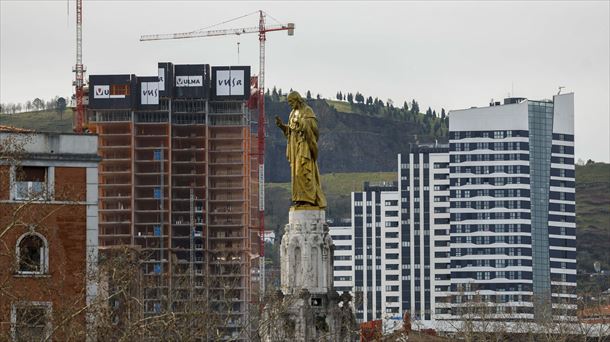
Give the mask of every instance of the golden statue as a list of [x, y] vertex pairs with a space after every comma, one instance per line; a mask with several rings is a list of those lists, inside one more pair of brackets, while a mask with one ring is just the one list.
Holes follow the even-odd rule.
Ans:
[[287, 140], [287, 146], [286, 155], [291, 167], [291, 183], [293, 208], [297, 209], [322, 208], [326, 208], [326, 200], [323, 192], [321, 186], [319, 169], [317, 164], [319, 131], [316, 117], [312, 109], [307, 105], [298, 92], [294, 91], [288, 95], [287, 100], [292, 109], [290, 114], [288, 123], [285, 125], [279, 117], [275, 117], [276, 124], [283, 132]]

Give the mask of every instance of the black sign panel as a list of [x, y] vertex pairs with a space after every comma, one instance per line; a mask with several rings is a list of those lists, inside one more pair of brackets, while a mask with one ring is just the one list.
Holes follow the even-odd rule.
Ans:
[[144, 109], [159, 109], [160, 90], [161, 84], [158, 76], [151, 76], [149, 77], [137, 77], [137, 89], [139, 90], [137, 100], [137, 107]]
[[174, 83], [173, 83], [175, 98], [194, 98], [199, 99], [208, 98], [210, 78], [209, 77], [209, 65], [205, 64], [201, 64], [197, 65], [174, 65]]
[[89, 76], [89, 108], [96, 109], [132, 109], [135, 103], [134, 99], [138, 97], [133, 93], [136, 88], [136, 79], [135, 75], [123, 74], [121, 75], [93, 75]]
[[215, 100], [247, 100], [250, 96], [250, 66], [216, 66], [212, 68], [212, 80], [211, 97]]

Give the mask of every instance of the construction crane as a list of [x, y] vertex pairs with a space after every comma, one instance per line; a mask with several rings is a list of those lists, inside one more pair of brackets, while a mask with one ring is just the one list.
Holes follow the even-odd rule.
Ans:
[[[287, 31], [289, 36], [294, 35], [295, 24], [293, 23], [272, 25], [266, 26], [266, 19], [267, 13], [261, 10], [255, 12], [198, 30], [184, 33], [141, 35], [140, 41], [146, 41], [180, 39], [248, 34], [253, 33], [258, 33], [259, 39], [259, 60], [258, 91], [258, 107], [259, 111], [258, 126], [258, 134], [259, 194], [260, 256], [259, 255], [260, 273], [260, 294], [262, 299], [265, 289], [265, 270], [264, 247], [264, 194], [264, 161], [265, 139], [265, 101], [264, 97], [265, 91], [264, 83], [265, 79], [265, 49], [266, 33], [276, 31]], [[258, 27], [254, 27], [208, 30], [207, 29], [246, 17], [257, 13], [259, 14], [259, 23]]]
[[74, 126], [74, 131], [79, 134], [83, 133], [84, 109], [84, 105], [83, 101], [84, 95], [84, 76], [85, 68], [82, 62], [82, 0], [76, 0], [76, 63], [72, 70], [75, 74], [75, 79], [73, 82], [73, 86], [75, 86], [76, 112]]

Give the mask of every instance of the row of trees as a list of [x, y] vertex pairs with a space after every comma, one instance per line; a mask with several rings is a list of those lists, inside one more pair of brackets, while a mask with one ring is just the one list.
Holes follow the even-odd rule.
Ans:
[[39, 98], [38, 97], [32, 100], [29, 100], [24, 103], [0, 103], [0, 114], [14, 114], [23, 112], [38, 111], [55, 111], [62, 116], [67, 108], [69, 100], [65, 97], [54, 96], [56, 97], [46, 100]]
[[[380, 107], [384, 107], [384, 102], [377, 97], [373, 98], [372, 96], [366, 97], [358, 91], [355, 95], [350, 92], [345, 94], [340, 91], [338, 91], [335, 98], [340, 101], [346, 101], [352, 104], [363, 104], [369, 106]], [[401, 109], [409, 112], [413, 114], [417, 114], [421, 113], [419, 105], [417, 101], [413, 99], [410, 104], [405, 100]], [[439, 115], [441, 119], [445, 119], [446, 115], [445, 109], [443, 107], [438, 115], [435, 109], [433, 111], [429, 106], [425, 114], [428, 116], [439, 117]], [[387, 99], [385, 106], [390, 107], [394, 107], [394, 103], [392, 99]]]
[[[339, 91], [336, 94], [335, 99], [341, 101], [346, 101], [352, 105], [352, 110], [365, 114], [390, 118], [390, 119], [410, 122], [420, 126], [420, 133], [438, 138], [445, 138], [448, 131], [448, 117], [444, 107], [438, 112], [429, 107], [423, 116], [419, 103], [414, 99], [410, 102], [404, 101], [402, 107], [395, 106], [393, 99], [387, 99], [385, 102], [377, 97], [373, 98], [372, 96], [365, 97], [362, 93], [358, 92], [354, 94], [350, 92], [346, 93]], [[271, 101], [280, 102], [287, 94], [283, 92], [281, 88], [274, 87], [266, 90], [266, 95]], [[311, 91], [307, 90], [305, 96], [307, 100], [313, 100], [313, 96]], [[318, 94], [314, 97], [318, 100], [324, 99]]]

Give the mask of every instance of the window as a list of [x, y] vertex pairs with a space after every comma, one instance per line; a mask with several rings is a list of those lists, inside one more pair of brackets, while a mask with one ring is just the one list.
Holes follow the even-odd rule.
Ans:
[[23, 235], [17, 240], [16, 253], [18, 264], [18, 274], [46, 274], [48, 271], [48, 245], [46, 240], [42, 235], [32, 232]]
[[27, 303], [13, 304], [11, 312], [11, 331], [14, 341], [40, 341], [46, 339], [49, 335], [51, 331], [50, 317], [51, 311], [51, 304], [47, 302], [31, 302]]
[[47, 168], [45, 167], [24, 166], [20, 170], [16, 172], [15, 193], [15, 199], [19, 200], [28, 199], [44, 199], [44, 190], [46, 189], [47, 179]]

